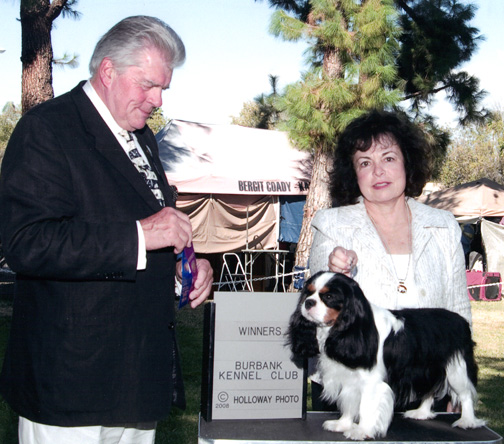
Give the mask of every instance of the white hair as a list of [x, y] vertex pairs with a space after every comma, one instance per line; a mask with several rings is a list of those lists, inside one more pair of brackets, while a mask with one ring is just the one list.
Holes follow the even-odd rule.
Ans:
[[129, 66], [138, 66], [138, 56], [145, 48], [155, 48], [161, 52], [172, 70], [185, 62], [185, 48], [181, 39], [174, 30], [160, 19], [148, 16], [132, 16], [122, 20], [112, 27], [97, 43], [89, 64], [89, 68], [92, 78], [97, 73], [99, 66], [104, 58], [108, 57], [118, 71], [123, 71]]

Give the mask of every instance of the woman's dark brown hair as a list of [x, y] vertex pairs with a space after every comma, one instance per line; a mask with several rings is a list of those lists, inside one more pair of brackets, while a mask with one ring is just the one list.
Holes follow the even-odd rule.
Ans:
[[330, 191], [334, 207], [339, 206], [355, 204], [361, 195], [353, 162], [354, 155], [358, 150], [364, 152], [370, 148], [374, 141], [379, 139], [383, 135], [389, 136], [396, 141], [403, 154], [406, 179], [405, 196], [416, 197], [420, 195], [431, 174], [431, 147], [422, 131], [402, 114], [377, 110], [373, 110], [353, 120], [339, 137], [333, 155], [333, 168], [330, 174]]

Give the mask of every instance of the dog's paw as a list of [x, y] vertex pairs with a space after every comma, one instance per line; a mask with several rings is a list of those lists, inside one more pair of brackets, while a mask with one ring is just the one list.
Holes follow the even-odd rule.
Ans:
[[470, 429], [477, 428], [485, 426], [486, 422], [483, 420], [474, 417], [470, 418], [466, 418], [462, 416], [459, 420], [455, 421], [452, 425], [454, 427], [458, 427], [464, 429]]
[[411, 410], [404, 412], [403, 416], [406, 418], [418, 420], [425, 420], [432, 419], [436, 417], [435, 413], [431, 411], [427, 411], [420, 409], [413, 409], [415, 410]]
[[348, 439], [359, 441], [360, 441], [373, 438], [372, 434], [369, 433], [365, 430], [357, 425], [354, 425], [351, 429], [345, 432], [344, 431], [344, 436]]
[[335, 432], [345, 432], [351, 430], [353, 423], [350, 419], [340, 418], [342, 419], [334, 420], [328, 420], [323, 423], [323, 428], [328, 431]]

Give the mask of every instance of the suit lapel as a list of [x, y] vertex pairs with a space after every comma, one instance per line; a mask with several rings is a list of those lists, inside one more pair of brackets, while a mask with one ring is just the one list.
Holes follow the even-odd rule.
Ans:
[[151, 190], [128, 157], [114, 135], [101, 117], [96, 109], [82, 89], [83, 82], [72, 91], [74, 100], [81, 116], [83, 124], [91, 139], [90, 143], [103, 157], [107, 162], [123, 176], [146, 202], [156, 211], [160, 211], [160, 205]]
[[419, 205], [414, 199], [409, 199], [408, 201], [412, 214], [412, 227], [413, 249], [414, 256], [413, 257], [414, 263], [417, 263], [419, 259], [432, 237], [432, 233], [429, 227], [432, 226], [432, 222], [426, 218]]

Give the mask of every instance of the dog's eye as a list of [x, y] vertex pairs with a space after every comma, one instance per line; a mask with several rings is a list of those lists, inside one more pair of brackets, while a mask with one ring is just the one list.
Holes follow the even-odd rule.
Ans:
[[326, 294], [321, 295], [321, 298], [325, 301], [331, 301], [333, 299], [333, 295], [329, 293], [324, 293]]

